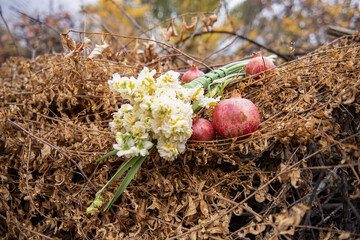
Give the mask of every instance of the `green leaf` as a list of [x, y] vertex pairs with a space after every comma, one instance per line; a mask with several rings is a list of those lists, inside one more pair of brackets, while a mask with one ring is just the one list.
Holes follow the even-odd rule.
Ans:
[[120, 176], [127, 170], [131, 167], [142, 157], [138, 156], [130, 158], [130, 159], [120, 168], [106, 184], [98, 193], [98, 194], [103, 192], [108, 186]]
[[[197, 78], [190, 82], [183, 85], [184, 88], [193, 88], [197, 86], [198, 85], [202, 86], [202, 88], [207, 89], [208, 86], [214, 81], [221, 78], [226, 77], [233, 74], [244, 74], [245, 72], [243, 71], [244, 67], [248, 64], [251, 59], [246, 59], [248, 60], [237, 61], [211, 71]], [[274, 56], [269, 56], [270, 59], [274, 58]]]
[[106, 154], [97, 160], [97, 162], [99, 162], [111, 156], [116, 155], [116, 153], [120, 150], [114, 150]]
[[[204, 95], [207, 97], [211, 97], [212, 98], [216, 96], [218, 94], [223, 97], [223, 90], [228, 84], [232, 82], [234, 77], [239, 76], [244, 76], [245, 74], [246, 73], [242, 73], [238, 74], [234, 74], [228, 75], [224, 82], [220, 83], [215, 83], [213, 82], [208, 86], [211, 87], [214, 85], [214, 87]], [[192, 106], [193, 112], [196, 112], [200, 110], [201, 108], [198, 103], [194, 103]]]
[[144, 157], [137, 158], [137, 160], [133, 166], [129, 171], [121, 183], [119, 187], [116, 192], [112, 198], [105, 207], [103, 211], [108, 211], [109, 209], [118, 198], [123, 192], [132, 180], [142, 164], [146, 158], [146, 156]]

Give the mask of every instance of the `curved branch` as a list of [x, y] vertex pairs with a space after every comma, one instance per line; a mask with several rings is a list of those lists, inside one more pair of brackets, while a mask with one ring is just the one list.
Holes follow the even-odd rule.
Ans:
[[47, 23], [43, 21], [42, 21], [38, 18], [33, 17], [21, 11], [14, 7], [10, 7], [10, 10], [17, 12], [19, 14], [24, 16], [34, 22], [44, 26], [48, 28], [54, 32], [55, 33], [59, 35], [61, 32], [58, 31], [58, 30], [51, 26]]
[[154, 42], [161, 45], [165, 46], [174, 50], [182, 55], [183, 55], [195, 62], [196, 62], [204, 66], [211, 71], [212, 70], [214, 70], [205, 63], [180, 50], [173, 46], [167, 43], [150, 38], [136, 37], [128, 36], [117, 34], [108, 33], [96, 32], [79, 31], [70, 29], [68, 32], [69, 33], [70, 32], [84, 34], [103, 35], [115, 36], [118, 37], [132, 39], [136, 39]]
[[[245, 40], [257, 46], [265, 49], [270, 52], [287, 61], [290, 60], [284, 55], [283, 55], [276, 51], [261, 44], [253, 40], [238, 34], [234, 32], [219, 30], [210, 30], [212, 31], [205, 32], [201, 32], [194, 34], [194, 37], [200, 36], [202, 35], [215, 33], [220, 34], [226, 34], [236, 36], [241, 39]], [[186, 41], [189, 37], [185, 38], [184, 37], [183, 41]]]
[[20, 53], [17, 45], [16, 42], [15, 38], [11, 32], [7, 23], [7, 22], [2, 13], [2, 9], [0, 4], [0, 16], [4, 23], [9, 35], [11, 38], [13, 43], [16, 50], [17, 56], [20, 56]]

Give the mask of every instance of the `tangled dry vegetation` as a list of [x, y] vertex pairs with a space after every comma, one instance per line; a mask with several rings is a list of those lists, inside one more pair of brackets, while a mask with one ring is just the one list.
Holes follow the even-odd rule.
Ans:
[[[108, 61], [88, 59], [80, 56], [44, 55], [32, 60], [20, 58], [11, 58], [0, 67], [1, 83], [0, 193], [0, 235], [8, 239], [244, 239], [303, 239], [307, 237], [315, 239], [354, 239], [360, 237], [360, 180], [359, 175], [360, 153], [359, 149], [360, 109], [360, 53], [359, 34], [338, 39], [297, 60], [284, 64], [273, 76], [255, 82], [249, 78], [243, 78], [226, 90], [228, 95], [234, 89], [240, 89], [244, 97], [251, 99], [258, 107], [263, 120], [257, 132], [250, 137], [239, 141], [219, 139], [210, 143], [189, 142], [185, 154], [173, 162], [164, 161], [154, 154], [149, 157], [126, 190], [109, 212], [100, 212], [92, 217], [85, 213], [95, 194], [111, 177], [124, 162], [123, 158], [111, 157], [98, 164], [95, 160], [112, 149], [114, 141], [108, 125], [112, 118], [111, 113], [118, 109], [122, 101], [111, 94], [106, 82], [114, 72], [124, 75], [135, 75], [142, 69]], [[110, 199], [121, 179], [109, 187], [104, 200]], [[203, 116], [208, 117], [212, 112], [202, 111]]]

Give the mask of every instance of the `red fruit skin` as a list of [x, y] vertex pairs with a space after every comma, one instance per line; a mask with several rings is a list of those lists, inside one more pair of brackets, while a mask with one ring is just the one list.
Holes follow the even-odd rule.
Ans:
[[215, 139], [215, 132], [213, 126], [208, 120], [201, 118], [193, 120], [193, 124], [192, 127], [193, 133], [190, 139], [190, 140], [205, 141], [211, 141]]
[[[246, 69], [246, 74], [249, 76], [257, 74], [264, 71], [268, 69], [274, 68], [276, 66], [274, 64], [269, 58], [265, 57], [259, 56], [254, 58], [247, 64]], [[266, 73], [264, 74], [269, 74], [274, 73], [274, 69], [272, 70], [264, 72]], [[254, 75], [253, 79], [256, 80], [260, 79], [261, 76], [259, 75], [255, 76]]]
[[184, 74], [181, 79], [182, 84], [184, 84], [188, 83], [197, 78], [205, 74], [201, 71], [194, 65], [192, 65], [190, 69], [186, 72]]
[[257, 130], [260, 123], [260, 118], [258, 110], [256, 106], [250, 100], [243, 98], [232, 98], [223, 100], [218, 103], [213, 113], [213, 125], [215, 130], [224, 138], [229, 138], [240, 137], [244, 135], [249, 134]]

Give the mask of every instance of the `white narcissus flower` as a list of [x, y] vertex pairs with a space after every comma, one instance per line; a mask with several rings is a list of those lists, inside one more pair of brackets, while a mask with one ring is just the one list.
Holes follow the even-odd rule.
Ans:
[[131, 77], [130, 79], [127, 77], [120, 77], [120, 75], [116, 73], [114, 74], [113, 75], [113, 79], [108, 81], [109, 86], [113, 93], [120, 94], [123, 98], [130, 99], [134, 92], [136, 86], [134, 80], [136, 80], [135, 78]]
[[162, 119], [170, 115], [175, 113], [172, 112], [174, 101], [174, 99], [170, 96], [168, 94], [167, 96], [165, 92], [164, 93], [163, 95], [159, 95], [158, 97], [154, 99], [154, 101], [151, 105], [151, 114], [154, 119], [158, 119], [156, 118]]
[[178, 119], [173, 119], [171, 127], [171, 131], [172, 133], [170, 137], [171, 141], [185, 142], [191, 137], [192, 133], [191, 127], [192, 125], [192, 120], [190, 121], [184, 118], [176, 118]]
[[122, 77], [118, 74], [113, 74], [113, 79], [108, 81], [111, 90], [120, 95], [122, 98], [130, 100], [130, 104], [123, 104], [119, 110], [113, 114], [113, 121], [110, 123], [111, 131], [115, 133], [116, 141], [114, 148], [118, 150], [117, 155], [126, 157], [145, 156], [149, 154], [148, 150], [153, 147], [153, 140], [157, 140], [157, 148], [160, 156], [168, 160], [172, 161], [181, 153], [185, 152], [185, 145], [192, 132], [192, 103], [197, 103], [201, 106], [207, 107], [215, 105], [218, 99], [204, 97], [204, 90], [199, 86], [192, 88], [184, 88], [180, 85], [179, 78], [180, 74], [174, 71], [170, 71], [162, 75], [155, 80], [154, 76], [156, 72], [155, 70], [150, 71], [145, 67], [139, 74], [137, 79], [133, 77]]
[[142, 71], [139, 73], [138, 78], [139, 79], [153, 79], [154, 75], [156, 74], [156, 70], [148, 71], [150, 70], [146, 67], [144, 67]]
[[178, 156], [178, 154], [183, 152], [185, 148], [184, 149], [180, 148], [182, 149], [177, 148], [179, 147], [178, 144], [165, 139], [165, 141], [163, 140], [159, 140], [157, 144], [157, 148], [160, 156], [161, 157], [167, 160], [172, 161]]
[[211, 107], [215, 107], [217, 103], [218, 102], [219, 102], [221, 97], [219, 95], [216, 99], [212, 98], [205, 97], [198, 103], [200, 107], [204, 107], [208, 108]]
[[177, 89], [181, 86], [179, 82], [179, 79], [180, 73], [172, 71], [169, 71], [162, 75], [158, 78], [157, 79], [157, 87], [160, 88], [167, 89], [174, 88], [172, 89]]
[[130, 124], [131, 125], [133, 124], [131, 120], [132, 112], [133, 107], [129, 104], [123, 104], [119, 110], [117, 112], [113, 113], [113, 121], [110, 123], [111, 131], [115, 133], [118, 132], [123, 132], [126, 130], [123, 128]]

